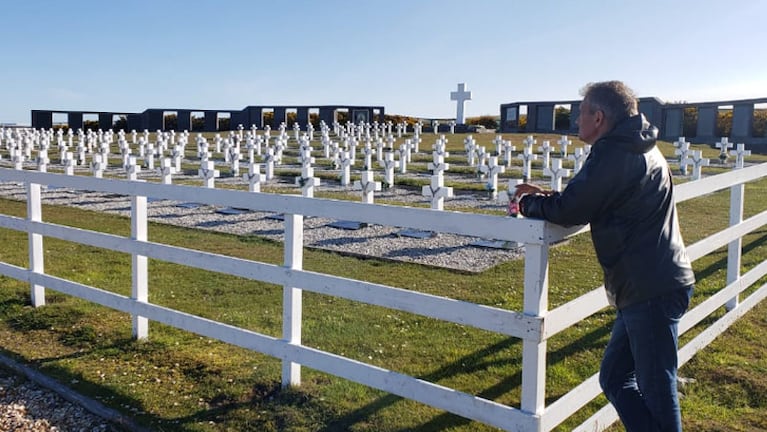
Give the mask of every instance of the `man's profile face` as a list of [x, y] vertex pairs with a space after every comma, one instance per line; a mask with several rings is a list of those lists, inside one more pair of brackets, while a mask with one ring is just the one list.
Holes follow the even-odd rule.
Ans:
[[599, 126], [603, 120], [603, 113], [596, 111], [592, 113], [592, 109], [587, 99], [584, 99], [580, 106], [579, 116], [576, 121], [579, 128], [578, 135], [580, 139], [588, 144], [593, 144], [599, 137]]

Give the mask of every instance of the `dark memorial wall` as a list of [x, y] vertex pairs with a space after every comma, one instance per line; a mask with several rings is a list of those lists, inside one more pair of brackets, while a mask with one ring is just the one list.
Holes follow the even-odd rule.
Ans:
[[[154, 130], [163, 130], [213, 132], [221, 130], [236, 130], [241, 124], [246, 130], [254, 126], [261, 129], [267, 126], [276, 130], [283, 121], [290, 128], [295, 121], [303, 128], [312, 120], [311, 111], [314, 110], [316, 122], [323, 121], [330, 126], [335, 121], [352, 121], [351, 113], [370, 122], [378, 121], [383, 124], [385, 111], [384, 106], [330, 105], [288, 106], [249, 106], [241, 110], [168, 109], [148, 109], [140, 113], [80, 111], [64, 110], [31, 110], [31, 127], [48, 129], [54, 127], [54, 113], [60, 117], [69, 128], [77, 130], [87, 126], [97, 126], [84, 124], [83, 115], [88, 114], [97, 116], [97, 125], [99, 129]], [[202, 121], [194, 122], [192, 115], [203, 113]], [[116, 124], [114, 118], [124, 117], [126, 121], [121, 124]], [[176, 116], [170, 124], [166, 124], [166, 116]]]

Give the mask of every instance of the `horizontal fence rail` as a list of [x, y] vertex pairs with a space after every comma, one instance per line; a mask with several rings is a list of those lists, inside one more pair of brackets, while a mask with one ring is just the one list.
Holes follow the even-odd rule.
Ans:
[[[0, 262], [0, 274], [31, 284], [34, 306], [44, 305], [44, 289], [52, 289], [133, 315], [135, 337], [147, 337], [146, 320], [155, 321], [277, 358], [283, 360], [283, 384], [300, 385], [300, 366], [306, 366], [510, 431], [551, 431], [601, 393], [596, 373], [553, 402], [545, 405], [546, 356], [547, 340], [608, 306], [603, 287], [598, 287], [561, 306], [548, 311], [548, 245], [587, 231], [588, 227], [560, 227], [544, 221], [273, 194], [66, 175], [0, 168], [0, 182], [14, 182], [26, 186], [27, 218], [0, 214], [0, 227], [27, 233], [29, 240], [30, 268]], [[510, 336], [523, 340], [522, 400], [517, 408], [343, 356], [302, 345], [300, 340], [301, 294], [304, 290], [410, 313]], [[515, 311], [302, 269], [303, 218], [309, 216], [348, 220], [351, 216], [359, 222], [524, 243], [525, 253], [524, 308]], [[284, 303], [283, 338], [274, 337], [147, 302], [146, 262], [149, 258], [282, 286]], [[146, 237], [147, 197], [177, 201], [184, 201], [285, 214], [285, 262], [283, 266], [149, 241]], [[42, 259], [43, 238], [54, 238], [132, 255], [133, 289], [130, 297], [46, 274]], [[122, 195], [132, 197], [132, 235], [128, 237], [43, 222], [41, 185]], [[742, 184], [767, 177], [767, 163], [677, 185], [677, 203], [729, 188], [732, 192], [730, 226], [687, 247], [690, 258], [697, 259], [725, 246], [730, 246], [729, 260], [739, 260], [739, 239], [767, 224], [767, 210], [742, 221]], [[685, 362], [767, 295], [767, 286], [762, 286], [738, 303], [738, 297], [767, 274], [767, 263], [761, 263], [743, 275], [728, 276], [728, 284], [692, 309], [681, 319], [680, 334], [692, 328], [725, 304], [729, 311], [680, 349], [680, 364]], [[602, 430], [618, 418], [609, 404], [575, 429], [583, 431]]]

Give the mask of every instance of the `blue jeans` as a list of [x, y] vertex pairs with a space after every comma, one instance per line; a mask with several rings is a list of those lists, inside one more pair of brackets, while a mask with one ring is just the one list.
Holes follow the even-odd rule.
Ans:
[[687, 309], [693, 291], [691, 287], [675, 290], [665, 295], [647, 300], [618, 310], [611, 337], [605, 351], [600, 370], [600, 385], [607, 398], [615, 408], [628, 432], [648, 431], [671, 432], [681, 431], [681, 416], [677, 391], [677, 378], [678, 322]]

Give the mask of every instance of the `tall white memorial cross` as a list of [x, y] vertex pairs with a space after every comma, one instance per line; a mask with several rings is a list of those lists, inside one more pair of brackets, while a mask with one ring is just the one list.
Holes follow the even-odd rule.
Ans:
[[248, 172], [243, 174], [243, 178], [249, 185], [249, 192], [260, 192], [260, 186], [265, 180], [265, 175], [260, 173], [260, 164], [250, 162], [248, 166], [249, 166]]
[[461, 125], [465, 124], [464, 111], [464, 106], [466, 101], [471, 100], [472, 96], [472, 92], [465, 90], [465, 83], [459, 83], [457, 87], [457, 91], [451, 92], [450, 97], [451, 100], [456, 101], [457, 105], [456, 118], [456, 123]]
[[563, 159], [568, 157], [568, 148], [572, 143], [572, 141], [568, 139], [567, 135], [562, 135], [558, 143], [560, 146], [561, 153], [560, 151], [561, 157]]
[[574, 149], [574, 153], [567, 158], [574, 162], [574, 166], [573, 170], [574, 174], [578, 173], [582, 167], [587, 157], [587, 153], [585, 152], [583, 148], [579, 147]]
[[201, 163], [200, 169], [198, 170], [198, 174], [204, 181], [204, 187], [209, 188], [214, 188], [214, 179], [220, 176], [220, 172], [215, 169], [215, 165], [213, 161], [206, 161]]
[[690, 151], [690, 143], [685, 141], [684, 137], [680, 137], [678, 141], [672, 144], [676, 147], [675, 154], [679, 155], [679, 159], [680, 171], [683, 175], [687, 175], [687, 163], [688, 155]]
[[485, 187], [489, 191], [491, 199], [496, 199], [498, 194], [498, 174], [505, 172], [505, 167], [502, 165], [498, 165], [498, 157], [496, 156], [489, 157], [488, 165], [483, 165], [479, 167], [480, 171], [488, 177], [488, 181]]
[[551, 168], [547, 168], [543, 170], [544, 175], [551, 177], [551, 189], [555, 191], [561, 191], [562, 187], [562, 178], [570, 176], [570, 169], [562, 169], [562, 159], [554, 158], [551, 163]]
[[686, 158], [682, 163], [687, 164], [693, 164], [693, 172], [690, 180], [697, 180], [701, 178], [701, 172], [702, 166], [709, 166], [710, 162], [710, 159], [702, 157], [702, 150], [693, 150], [690, 157]]
[[550, 164], [550, 155], [554, 148], [550, 144], [549, 140], [544, 140], [542, 146], [538, 148], [542, 153], [542, 169], [549, 168]]
[[745, 150], [745, 146], [742, 142], [736, 145], [736, 150], [731, 150], [730, 153], [731, 155], [736, 156], [736, 160], [735, 169], [739, 169], [744, 167], [744, 160], [745, 156], [751, 156], [751, 150]]
[[176, 166], [174, 166], [172, 158], [162, 158], [160, 162], [160, 166], [157, 170], [161, 177], [161, 184], [172, 184], [172, 175], [179, 171], [177, 171]]
[[362, 194], [362, 202], [372, 204], [374, 201], [374, 192], [382, 190], [381, 182], [374, 181], [374, 173], [370, 170], [361, 171], [361, 179], [354, 182], [354, 190], [361, 190]]

